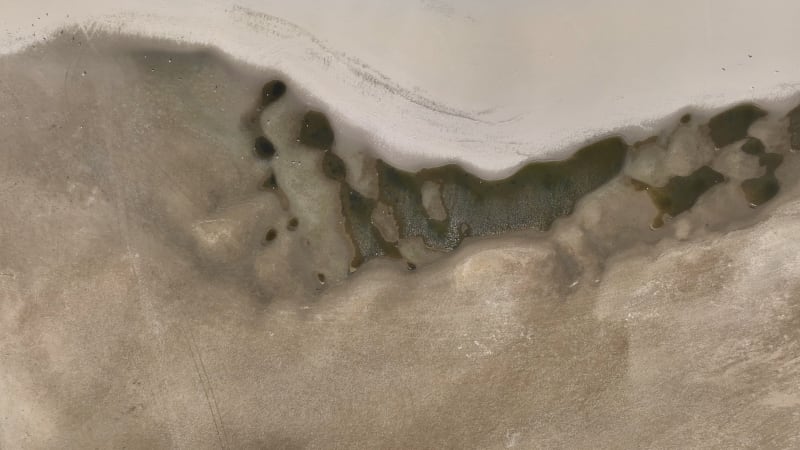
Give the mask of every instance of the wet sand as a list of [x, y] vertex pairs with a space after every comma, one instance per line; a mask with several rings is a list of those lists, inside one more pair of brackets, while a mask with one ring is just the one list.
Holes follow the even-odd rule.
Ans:
[[[580, 448], [795, 447], [800, 436], [800, 258], [797, 174], [800, 161], [791, 149], [795, 119], [765, 110], [744, 124], [698, 112], [669, 124], [650, 140], [626, 143], [623, 163], [568, 201], [552, 193], [557, 213], [543, 227], [525, 219], [528, 200], [480, 202], [483, 232], [463, 235], [456, 245], [436, 247], [427, 227], [408, 233], [409, 225], [449, 220], [460, 198], [493, 198], [479, 178], [448, 177], [456, 168], [403, 173], [404, 183], [387, 185], [368, 141], [333, 124], [330, 131], [303, 136], [306, 113], [319, 109], [287, 82], [285, 93], [264, 102], [264, 86], [280, 75], [234, 62], [216, 50], [153, 40], [105, 35], [93, 39], [68, 31], [50, 43], [0, 59], [0, 330], [0, 446], [4, 448]], [[373, 209], [360, 210], [372, 240], [378, 235], [398, 255], [366, 258], [355, 272], [352, 263], [360, 243], [341, 193], [344, 188], [376, 203]], [[746, 181], [770, 175], [780, 184], [774, 195], [753, 207]], [[415, 198], [412, 208], [399, 208], [386, 189]], [[703, 166], [724, 178], [692, 183]], [[561, 173], [535, 192], [547, 191], [572, 174]], [[453, 226], [478, 223], [466, 212]], [[512, 188], [503, 187], [497, 197], [507, 200]]]

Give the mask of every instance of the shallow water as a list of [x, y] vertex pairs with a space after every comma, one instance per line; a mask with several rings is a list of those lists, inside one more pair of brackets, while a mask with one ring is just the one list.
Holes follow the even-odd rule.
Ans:
[[655, 137], [638, 143], [601, 135], [567, 161], [531, 163], [504, 180], [486, 181], [453, 164], [409, 173], [376, 159], [365, 141], [334, 126], [318, 105], [304, 103], [282, 76], [234, 62], [216, 50], [111, 34], [90, 40], [70, 30], [53, 42], [0, 59], [0, 194], [0, 326], [6, 331], [0, 339], [0, 442], [4, 448], [86, 447], [197, 448], [457, 447], [461, 448], [769, 446], [792, 447], [798, 440], [800, 329], [797, 184], [796, 113], [776, 115], [757, 105], [735, 106], [705, 122], [700, 112], [676, 120]]

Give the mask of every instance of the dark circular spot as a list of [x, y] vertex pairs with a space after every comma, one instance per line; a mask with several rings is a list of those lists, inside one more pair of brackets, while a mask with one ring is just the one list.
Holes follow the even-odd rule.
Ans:
[[321, 273], [317, 273], [317, 278], [320, 283], [323, 284], [325, 283], [326, 279], [325, 275]]
[[289, 220], [287, 226], [288, 231], [292, 231], [296, 230], [299, 224], [299, 220], [295, 217]]
[[262, 107], [265, 107], [270, 104], [274, 102], [284, 95], [287, 89], [285, 83], [279, 80], [274, 80], [265, 84], [262, 89]]
[[256, 155], [261, 158], [267, 159], [271, 158], [275, 155], [276, 151], [274, 146], [269, 139], [263, 136], [260, 136], [255, 139], [254, 144], [254, 150]]
[[685, 114], [680, 118], [680, 122], [684, 124], [689, 123], [691, 120], [691, 114], [687, 114], [689, 113]]
[[407, 261], [407, 268], [409, 271], [413, 271], [416, 270], [417, 266], [413, 263], [409, 261], [408, 263]]
[[265, 240], [268, 242], [273, 241], [277, 236], [277, 231], [274, 229], [272, 228], [268, 230], [265, 236]]

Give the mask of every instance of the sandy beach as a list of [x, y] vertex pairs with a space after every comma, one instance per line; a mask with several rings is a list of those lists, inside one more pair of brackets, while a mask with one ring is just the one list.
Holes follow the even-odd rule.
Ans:
[[795, 24], [800, 8], [793, 0], [753, 2], [720, 0], [663, 2], [626, 0], [607, 4], [590, 4], [580, 1], [527, 3], [510, 0], [494, 4], [477, 1], [421, 0], [394, 7], [378, 3], [367, 6], [356, 0], [335, 0], [321, 8], [316, 1], [245, 0], [236, 2], [202, 0], [114, 2], [34, 0], [3, 5], [0, 16], [0, 53], [13, 52], [46, 39], [63, 27], [79, 26], [90, 35], [100, 31], [123, 32], [217, 46], [235, 58], [282, 73], [306, 100], [319, 105], [339, 128], [366, 136], [372, 148], [393, 165], [412, 170], [455, 161], [486, 178], [503, 178], [529, 160], [561, 159], [596, 136], [615, 132], [633, 141], [650, 137], [691, 107], [707, 110], [707, 116], [736, 102], [750, 100], [772, 105], [776, 109], [792, 107], [800, 78], [793, 47], [800, 36]]
[[[797, 126], [784, 105], [756, 104], [714, 115], [704, 110], [664, 117], [652, 140], [620, 140], [625, 158], [597, 183], [582, 165], [533, 166], [537, 191], [552, 194], [551, 224], [527, 219], [518, 203], [478, 203], [484, 216], [452, 217], [467, 185], [449, 172], [427, 172], [426, 184], [391, 184], [399, 172], [373, 170], [382, 154], [369, 136], [331, 113], [329, 131], [309, 111], [332, 112], [331, 98], [311, 98], [295, 77], [286, 78], [286, 93], [268, 84], [285, 73], [245, 64], [216, 48], [72, 28], [22, 52], [0, 58], [0, 330], [0, 448], [793, 448], [800, 438], [800, 260], [797, 239], [800, 160], [791, 148]], [[430, 248], [438, 228], [414, 227], [419, 213], [427, 224], [445, 223], [463, 234], [456, 248]], [[773, 173], [780, 189], [755, 208], [743, 185]], [[522, 198], [510, 186], [475, 179], [469, 193], [491, 199], [491, 189], [502, 189], [504, 199]], [[355, 190], [371, 205], [364, 223], [370, 234], [357, 234], [358, 208], [346, 206]], [[368, 256], [357, 269], [351, 264], [359, 247]], [[496, 223], [526, 225], [497, 232]], [[391, 246], [369, 252], [376, 238]], [[602, 132], [581, 144], [601, 141]]]

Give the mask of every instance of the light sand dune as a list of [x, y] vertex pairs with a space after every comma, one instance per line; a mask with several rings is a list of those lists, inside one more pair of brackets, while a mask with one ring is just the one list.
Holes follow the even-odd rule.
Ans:
[[364, 132], [377, 152], [400, 167], [415, 168], [451, 160], [461, 162], [483, 176], [505, 176], [524, 160], [562, 157], [590, 137], [613, 130], [638, 139], [660, 128], [659, 120], [690, 104], [712, 108], [747, 99], [771, 101], [794, 94], [800, 79], [800, 67], [796, 63], [800, 3], [788, 0], [758, 2], [713, 0], [586, 2], [581, 1], [553, 2], [419, 0], [399, 4], [395, 2], [242, 0], [238, 1], [140, 0], [127, 2], [36, 0], [4, 3], [0, 8], [0, 52], [10, 52], [41, 40], [62, 26], [78, 24], [89, 34], [98, 30], [119, 30], [193, 42], [210, 43], [246, 61], [283, 72], [299, 88], [324, 105], [340, 126], [349, 126]]

